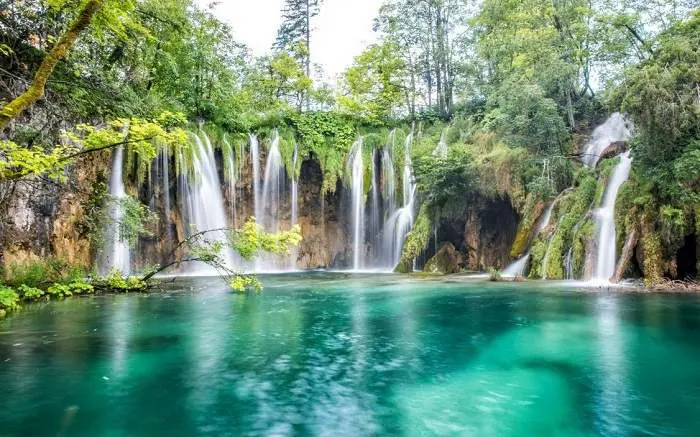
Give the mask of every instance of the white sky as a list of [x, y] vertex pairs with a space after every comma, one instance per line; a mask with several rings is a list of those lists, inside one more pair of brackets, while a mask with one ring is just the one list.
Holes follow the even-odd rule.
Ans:
[[[322, 0], [321, 12], [312, 22], [313, 33], [311, 38], [312, 62], [322, 66], [325, 76], [333, 79], [350, 65], [354, 57], [359, 54], [364, 48], [376, 40], [372, 27], [372, 21], [377, 14], [383, 0]], [[220, 0], [214, 11], [215, 15], [232, 26], [236, 40], [247, 45], [257, 57], [269, 52], [281, 21], [281, 10], [284, 0]], [[210, 4], [212, 0], [197, 0], [202, 7]]]

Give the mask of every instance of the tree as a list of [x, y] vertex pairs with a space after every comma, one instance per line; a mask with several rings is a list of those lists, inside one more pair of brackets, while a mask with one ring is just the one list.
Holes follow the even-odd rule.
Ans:
[[344, 94], [337, 99], [340, 110], [373, 121], [380, 121], [389, 118], [393, 113], [395, 107], [402, 101], [403, 87], [400, 79], [404, 74], [405, 65], [399, 56], [395, 45], [388, 43], [370, 45], [365, 51], [356, 57], [353, 65], [343, 74], [342, 83]]
[[104, 0], [90, 0], [85, 5], [80, 12], [76, 20], [61, 37], [57, 43], [46, 56], [40, 65], [37, 71], [33, 81], [27, 90], [22, 94], [3, 107], [0, 111], [0, 129], [4, 129], [9, 123], [43, 96], [46, 84], [51, 74], [60, 60], [64, 58], [68, 52], [72, 47], [80, 34], [90, 24], [94, 17], [104, 5]]
[[618, 109], [630, 115], [635, 124], [637, 133], [633, 147], [635, 162], [646, 189], [656, 200], [683, 208], [700, 204], [700, 90], [700, 11], [695, 11], [687, 20], [678, 23], [660, 35], [650, 58], [625, 72], [624, 80], [611, 96], [611, 103]]
[[[277, 50], [285, 51], [294, 57], [302, 66], [307, 77], [311, 78], [311, 19], [320, 13], [320, 0], [285, 0], [285, 4], [282, 10], [282, 23], [278, 31], [276, 40], [274, 46]], [[306, 108], [308, 111], [310, 104], [310, 98], [308, 90], [305, 96]]]

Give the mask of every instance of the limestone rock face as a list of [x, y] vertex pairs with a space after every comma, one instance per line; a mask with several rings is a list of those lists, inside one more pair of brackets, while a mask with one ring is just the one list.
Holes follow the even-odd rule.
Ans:
[[460, 272], [464, 266], [464, 256], [459, 252], [451, 242], [448, 242], [443, 244], [437, 252], [426, 264], [424, 270], [427, 272], [434, 273], [451, 274]]

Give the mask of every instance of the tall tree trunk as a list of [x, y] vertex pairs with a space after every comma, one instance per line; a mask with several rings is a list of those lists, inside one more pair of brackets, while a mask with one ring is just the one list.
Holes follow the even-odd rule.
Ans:
[[436, 41], [435, 66], [436, 82], [438, 97], [439, 110], [442, 117], [446, 117], [446, 112], [443, 71], [444, 55], [444, 47], [442, 13], [442, 8], [440, 2], [438, 1], [435, 6], [435, 26], [434, 33]]
[[90, 0], [83, 8], [76, 20], [61, 37], [58, 42], [43, 59], [29, 88], [22, 94], [14, 99], [0, 110], [0, 130], [5, 128], [10, 122], [35, 103], [44, 95], [46, 83], [59, 61], [63, 59], [74, 44], [80, 34], [90, 23], [95, 15], [103, 6], [105, 0]]

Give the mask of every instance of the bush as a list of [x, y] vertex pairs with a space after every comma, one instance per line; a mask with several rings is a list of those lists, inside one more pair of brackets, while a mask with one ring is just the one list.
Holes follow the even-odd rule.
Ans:
[[3, 313], [6, 311], [12, 311], [16, 310], [20, 308], [19, 303], [20, 299], [19, 296], [15, 290], [9, 287], [0, 284], [0, 310], [4, 310]]
[[52, 297], [61, 298], [68, 297], [73, 295], [71, 288], [67, 285], [58, 283], [55, 283], [47, 289], [46, 294]]
[[45, 292], [41, 289], [29, 286], [25, 284], [21, 284], [17, 289], [24, 300], [37, 300], [44, 296]]
[[119, 271], [112, 271], [109, 275], [102, 277], [95, 278], [93, 281], [94, 286], [112, 291], [124, 292], [135, 291], [145, 291], [148, 287], [148, 283], [142, 280], [138, 277], [132, 276], [131, 277], [125, 276]]

